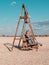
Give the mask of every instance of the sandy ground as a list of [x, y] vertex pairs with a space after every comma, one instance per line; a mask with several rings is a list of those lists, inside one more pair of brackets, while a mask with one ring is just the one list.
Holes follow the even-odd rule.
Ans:
[[[8, 45], [9, 49], [11, 47], [10, 44], [12, 44], [13, 40], [13, 37], [0, 37], [0, 65], [49, 65], [49, 37], [36, 37], [37, 40], [43, 44], [43, 46], [41, 48], [40, 46], [37, 52], [35, 49], [27, 51], [25, 51], [19, 50], [19, 49], [14, 47], [13, 51], [11, 52], [7, 49], [6, 45]], [[18, 44], [18, 39], [15, 43], [15, 45]]]

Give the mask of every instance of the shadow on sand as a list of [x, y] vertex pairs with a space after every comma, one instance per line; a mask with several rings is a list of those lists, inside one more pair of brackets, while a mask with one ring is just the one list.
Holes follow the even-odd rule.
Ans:
[[[22, 51], [28, 51], [33, 49], [31, 48], [22, 48], [22, 46], [14, 45], [14, 47]], [[11, 53], [12, 49], [10, 48], [12, 48], [12, 44], [8, 43], [4, 43], [4, 45]]]

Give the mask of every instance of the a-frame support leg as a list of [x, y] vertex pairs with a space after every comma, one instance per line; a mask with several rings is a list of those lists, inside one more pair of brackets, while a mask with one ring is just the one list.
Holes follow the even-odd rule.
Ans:
[[25, 21], [23, 24], [21, 35], [19, 42], [18, 47], [20, 47], [21, 40], [23, 35], [24, 29]]
[[19, 17], [18, 23], [16, 28], [16, 32], [14, 38], [11, 50], [12, 52], [13, 49], [16, 38], [16, 37], [18, 30], [20, 22], [20, 18]]
[[31, 23], [30, 24], [30, 19], [28, 17], [28, 22], [30, 29], [32, 33], [32, 39], [34, 40], [35, 39], [36, 40], [35, 36], [34, 35], [34, 34]]

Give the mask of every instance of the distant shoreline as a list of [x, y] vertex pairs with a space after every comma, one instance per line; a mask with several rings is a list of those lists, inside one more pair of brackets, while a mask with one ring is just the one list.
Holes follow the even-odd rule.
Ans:
[[[35, 37], [49, 37], [49, 35], [35, 35]], [[13, 37], [15, 36], [7, 36], [9, 35], [5, 36], [7, 35], [4, 35], [0, 36], [1, 37]], [[15, 37], [20, 37], [21, 36], [17, 36]]]

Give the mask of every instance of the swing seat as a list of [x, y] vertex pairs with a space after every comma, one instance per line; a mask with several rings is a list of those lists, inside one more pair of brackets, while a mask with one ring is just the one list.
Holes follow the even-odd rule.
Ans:
[[27, 42], [25, 41], [23, 41], [21, 50], [32, 50], [32, 47], [28, 46]]
[[25, 39], [25, 42], [23, 39], [22, 48], [25, 49], [34, 49], [32, 48], [38, 49], [38, 44], [28, 44], [28, 43]]

